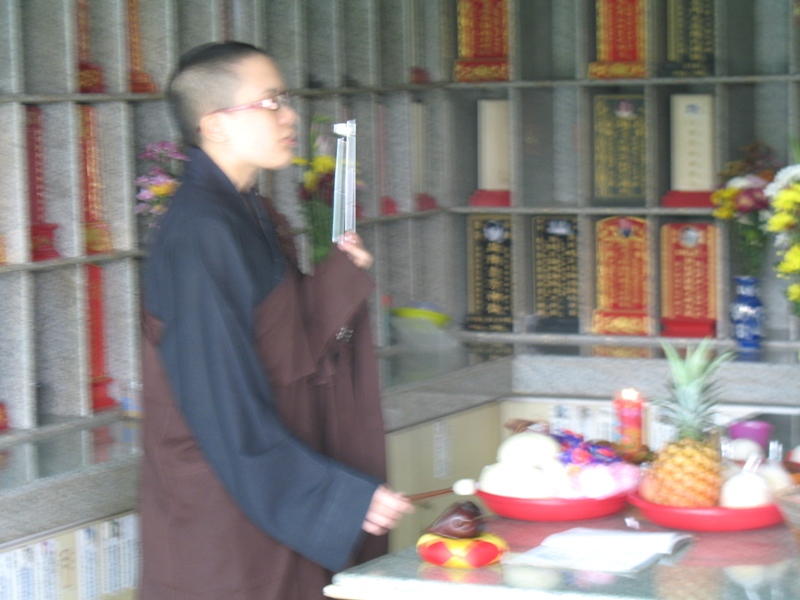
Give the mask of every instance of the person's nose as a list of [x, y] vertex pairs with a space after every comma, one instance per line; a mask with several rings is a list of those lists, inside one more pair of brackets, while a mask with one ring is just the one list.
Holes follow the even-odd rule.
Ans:
[[286, 124], [295, 124], [298, 119], [298, 113], [296, 109], [291, 105], [287, 104], [282, 106], [278, 109], [279, 116], [281, 123]]

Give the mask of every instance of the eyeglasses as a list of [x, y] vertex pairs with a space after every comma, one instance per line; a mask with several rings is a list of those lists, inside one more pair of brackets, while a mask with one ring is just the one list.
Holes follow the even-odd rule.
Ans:
[[233, 112], [260, 108], [275, 111], [285, 107], [292, 108], [292, 104], [293, 96], [287, 92], [283, 92], [274, 96], [247, 104], [226, 108], [222, 108], [214, 110], [210, 114], [229, 112]]

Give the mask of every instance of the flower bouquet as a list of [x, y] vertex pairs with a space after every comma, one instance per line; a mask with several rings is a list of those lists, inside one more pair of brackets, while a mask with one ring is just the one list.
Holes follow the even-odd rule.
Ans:
[[712, 194], [712, 202], [716, 207], [712, 213], [716, 218], [730, 221], [732, 228], [732, 244], [737, 266], [741, 275], [757, 277], [763, 264], [767, 243], [767, 222], [769, 218], [769, 200], [764, 191], [772, 180], [775, 172], [770, 149], [766, 146], [757, 142], [746, 148], [746, 157], [742, 160], [732, 161], [726, 164], [720, 176], [725, 183]]
[[135, 184], [139, 189], [136, 196], [137, 202], [135, 212], [141, 216], [148, 228], [156, 228], [160, 219], [167, 211], [171, 199], [180, 185], [178, 179], [181, 161], [187, 161], [188, 157], [181, 152], [175, 143], [168, 141], [162, 141], [152, 144], [148, 144], [144, 152], [138, 155], [139, 159], [151, 163], [148, 171], [136, 179]]
[[793, 164], [779, 171], [772, 182], [765, 190], [771, 201], [772, 214], [767, 223], [767, 229], [777, 234], [775, 244], [777, 254], [779, 259], [775, 266], [777, 275], [790, 281], [785, 292], [793, 313], [800, 318], [800, 164]]

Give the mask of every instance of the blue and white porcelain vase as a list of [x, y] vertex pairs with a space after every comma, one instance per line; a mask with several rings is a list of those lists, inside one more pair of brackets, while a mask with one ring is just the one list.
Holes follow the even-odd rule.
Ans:
[[753, 276], [738, 276], [734, 278], [736, 286], [736, 294], [731, 307], [731, 319], [733, 326], [733, 334], [736, 341], [740, 359], [747, 360], [753, 360], [758, 359], [761, 351], [762, 330], [764, 314], [762, 302], [759, 296], [758, 283], [758, 278]]

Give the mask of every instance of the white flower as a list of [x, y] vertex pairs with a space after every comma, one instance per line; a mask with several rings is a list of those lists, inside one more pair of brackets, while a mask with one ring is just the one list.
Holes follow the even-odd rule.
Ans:
[[765, 194], [768, 198], [773, 199], [779, 191], [792, 184], [800, 181], [800, 164], [795, 164], [782, 168], [776, 175], [774, 179], [765, 189]]
[[739, 189], [758, 188], [762, 188], [768, 183], [764, 179], [755, 175], [749, 174], [748, 175], [738, 176], [733, 178], [728, 181], [725, 187], [730, 188]]
[[776, 252], [782, 253], [789, 249], [793, 244], [794, 240], [791, 234], [785, 231], [776, 234], [774, 243]]

